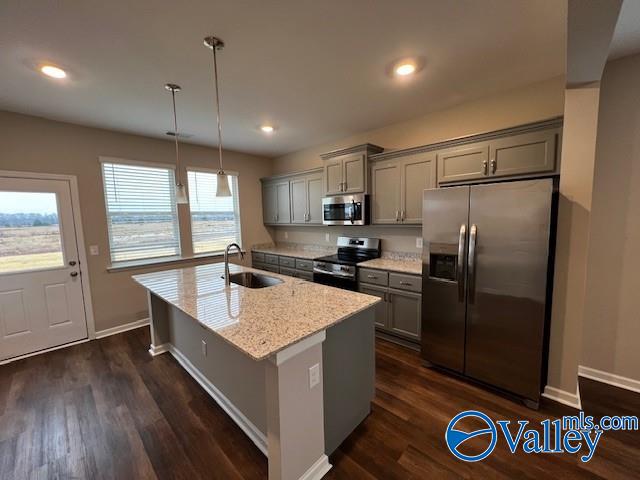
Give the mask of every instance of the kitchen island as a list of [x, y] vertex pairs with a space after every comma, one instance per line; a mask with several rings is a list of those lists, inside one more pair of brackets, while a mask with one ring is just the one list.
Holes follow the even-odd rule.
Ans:
[[225, 287], [223, 264], [212, 264], [133, 276], [148, 292], [151, 332], [150, 353], [155, 356], [169, 351], [245, 432], [268, 458], [270, 479], [319, 479], [331, 468], [328, 457], [369, 413], [374, 391], [375, 364], [374, 355], [374, 307], [379, 298], [230, 264], [231, 274], [245, 272], [265, 274], [282, 282], [263, 288], [251, 288], [235, 284]]

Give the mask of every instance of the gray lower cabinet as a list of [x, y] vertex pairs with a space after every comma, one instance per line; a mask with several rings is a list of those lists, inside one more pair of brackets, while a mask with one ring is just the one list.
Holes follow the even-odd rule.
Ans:
[[419, 343], [421, 334], [421, 309], [422, 305], [421, 298], [421, 277], [416, 275], [389, 273], [385, 271], [361, 268], [359, 272], [359, 292], [379, 297], [383, 300], [376, 307], [375, 323], [378, 330], [415, 343]]
[[258, 269], [290, 276], [313, 282], [313, 260], [296, 258], [282, 255], [268, 254], [260, 252], [252, 252], [252, 267]]
[[421, 294], [409, 292], [393, 289], [389, 289], [389, 318], [388, 329], [395, 334], [420, 342], [421, 324]]

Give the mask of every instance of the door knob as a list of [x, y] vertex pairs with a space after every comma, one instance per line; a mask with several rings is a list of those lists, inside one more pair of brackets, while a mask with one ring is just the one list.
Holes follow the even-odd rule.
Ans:
[[70, 273], [71, 278], [72, 277], [76, 277], [78, 276], [78, 272], [74, 272], [76, 271]]
[[70, 262], [69, 260], [69, 265], [71, 266], [75, 266], [77, 262], [73, 260], [71, 260]]

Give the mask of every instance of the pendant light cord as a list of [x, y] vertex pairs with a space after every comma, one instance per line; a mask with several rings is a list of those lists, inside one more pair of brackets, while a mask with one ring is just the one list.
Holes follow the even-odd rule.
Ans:
[[218, 143], [218, 147], [220, 168], [220, 172], [224, 173], [223, 167], [222, 152], [222, 133], [221, 122], [220, 105], [219, 94], [218, 81], [217, 58], [216, 52], [217, 48], [215, 44], [214, 44], [212, 49], [213, 53], [214, 72], [215, 90], [216, 101], [217, 115]]
[[176, 165], [177, 181], [177, 185], [181, 185], [181, 174], [179, 166], [179, 154], [178, 137], [177, 122], [177, 118], [175, 98], [175, 89], [171, 89], [172, 95], [173, 111], [174, 121], [174, 134], [176, 157]]

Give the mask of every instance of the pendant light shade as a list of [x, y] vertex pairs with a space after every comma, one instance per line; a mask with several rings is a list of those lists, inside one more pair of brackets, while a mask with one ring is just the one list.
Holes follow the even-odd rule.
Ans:
[[181, 183], [181, 174], [179, 162], [178, 132], [177, 123], [177, 118], [175, 98], [175, 94], [181, 90], [181, 86], [174, 84], [166, 84], [164, 88], [172, 93], [172, 97], [174, 128], [173, 137], [174, 135], [176, 158], [176, 176], [175, 195], [177, 204], [189, 204], [185, 186]]
[[204, 38], [204, 45], [208, 48], [212, 50], [213, 56], [213, 72], [215, 92], [215, 102], [217, 114], [218, 147], [219, 165], [219, 169], [217, 175], [217, 180], [216, 197], [230, 197], [231, 195], [228, 176], [224, 172], [222, 160], [222, 130], [220, 110], [220, 104], [218, 78], [217, 61], [217, 50], [221, 50], [224, 46], [224, 42], [220, 39], [214, 36], [209, 36]]

